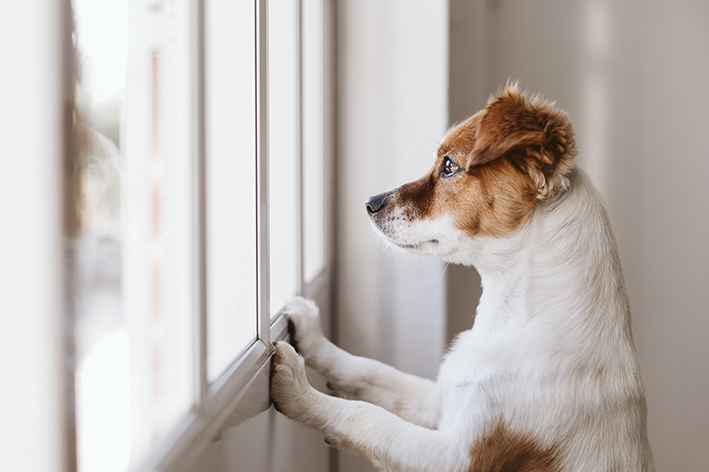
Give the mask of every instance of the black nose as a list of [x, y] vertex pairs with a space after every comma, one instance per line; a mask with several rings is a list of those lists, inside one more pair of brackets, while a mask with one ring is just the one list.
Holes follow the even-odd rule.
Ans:
[[369, 198], [366, 203], [366, 208], [369, 215], [371, 216], [378, 212], [384, 207], [386, 202], [386, 198], [391, 194], [387, 192], [387, 193], [382, 194], [375, 196]]

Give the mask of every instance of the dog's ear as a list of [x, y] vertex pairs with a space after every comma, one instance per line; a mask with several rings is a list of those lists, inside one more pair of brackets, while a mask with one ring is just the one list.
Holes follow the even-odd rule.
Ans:
[[566, 113], [555, 108], [553, 103], [546, 101], [539, 97], [527, 98], [516, 83], [507, 85], [504, 91], [493, 97], [480, 115], [475, 131], [475, 144], [468, 157], [467, 167], [485, 164], [502, 157], [508, 157], [515, 161], [516, 165], [529, 175], [540, 199], [551, 195], [555, 190], [566, 188], [568, 181], [565, 176], [573, 166], [572, 160], [576, 154], [576, 150], [572, 126]]

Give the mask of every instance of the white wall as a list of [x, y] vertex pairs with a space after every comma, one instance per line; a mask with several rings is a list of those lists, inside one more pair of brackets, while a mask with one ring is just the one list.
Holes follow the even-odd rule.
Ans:
[[[388, 1], [372, 0], [343, 0], [338, 3], [338, 88], [337, 251], [338, 261], [336, 303], [338, 318], [337, 338], [341, 346], [354, 353], [378, 359], [415, 374], [435, 379], [445, 343], [444, 265], [440, 259], [402, 254], [392, 255], [375, 240], [365, 208], [367, 198], [422, 176], [432, 165], [437, 147], [447, 128], [447, 1], [412, 2], [405, 0]], [[348, 454], [341, 454], [340, 471], [369, 470], [365, 464]]]
[[[554, 100], [574, 118], [580, 153], [576, 163], [587, 171], [606, 198], [618, 240], [633, 311], [635, 340], [647, 386], [650, 437], [658, 469], [679, 472], [706, 470], [705, 448], [709, 442], [709, 366], [709, 344], [705, 339], [709, 329], [709, 309], [706, 292], [709, 281], [709, 216], [708, 201], [709, 149], [705, 142], [709, 127], [709, 48], [709, 3], [702, 1], [633, 0], [619, 3], [607, 0], [553, 2], [516, 0], [477, 2], [451, 0], [452, 38], [470, 42], [470, 48], [451, 49], [452, 91], [451, 103], [465, 102], [473, 105], [511, 77], [520, 78], [523, 85]], [[460, 77], [470, 80], [471, 90], [461, 92]]]
[[442, 352], [443, 264], [439, 259], [391, 252], [380, 245], [373, 234], [365, 207], [366, 198], [420, 177], [431, 168], [439, 142], [447, 128], [446, 90], [447, 86], [447, 2], [410, 3], [403, 0], [387, 2], [355, 0], [339, 2], [338, 62], [339, 88], [338, 117], [338, 174], [337, 178], [339, 279], [338, 284], [339, 341], [354, 352], [378, 357], [420, 375], [435, 377]]
[[37, 0], [0, 3], [0, 29], [6, 39], [0, 43], [0, 226], [0, 393], [0, 460], [3, 470], [44, 471], [69, 471], [75, 467], [73, 448], [73, 389], [70, 383], [69, 349], [67, 344], [65, 254], [68, 231], [65, 203], [65, 177], [71, 114], [71, 70], [66, 64], [70, 56], [68, 3]]

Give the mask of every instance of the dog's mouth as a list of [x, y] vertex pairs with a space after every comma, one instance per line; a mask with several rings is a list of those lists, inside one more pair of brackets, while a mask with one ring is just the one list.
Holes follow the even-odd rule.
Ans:
[[387, 236], [387, 240], [393, 244], [401, 248], [409, 250], [417, 250], [421, 249], [424, 245], [429, 244], [437, 245], [440, 242], [436, 239], [432, 239], [416, 243], [403, 243], [395, 241], [388, 237]]
[[[412, 242], [407, 241], [408, 238], [393, 237], [393, 236], [389, 234], [388, 228], [382, 226], [372, 218], [372, 228], [374, 229], [374, 233], [379, 235], [384, 240], [388, 243], [399, 248], [410, 251], [425, 251], [426, 245], [430, 250], [432, 246], [438, 246], [440, 243], [439, 239], [433, 238]], [[394, 231], [394, 236], [398, 236], [396, 231]]]
[[404, 244], [400, 246], [407, 249], [416, 249], [426, 244], [437, 244], [440, 242], [436, 239], [433, 239], [429, 240], [414, 244]]

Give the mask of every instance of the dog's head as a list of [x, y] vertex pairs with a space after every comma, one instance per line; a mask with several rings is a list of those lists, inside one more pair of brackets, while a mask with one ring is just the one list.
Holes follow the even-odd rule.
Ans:
[[538, 202], [564, 190], [568, 184], [566, 175], [572, 168], [572, 160], [576, 153], [572, 127], [567, 115], [539, 97], [526, 97], [515, 83], [491, 99], [484, 109], [452, 128], [447, 134], [439, 148], [433, 169], [422, 178], [391, 191], [370, 198], [365, 206], [376, 228], [392, 244], [416, 253], [446, 256], [455, 254], [466, 241], [479, 236], [499, 238], [515, 232], [527, 222]]

